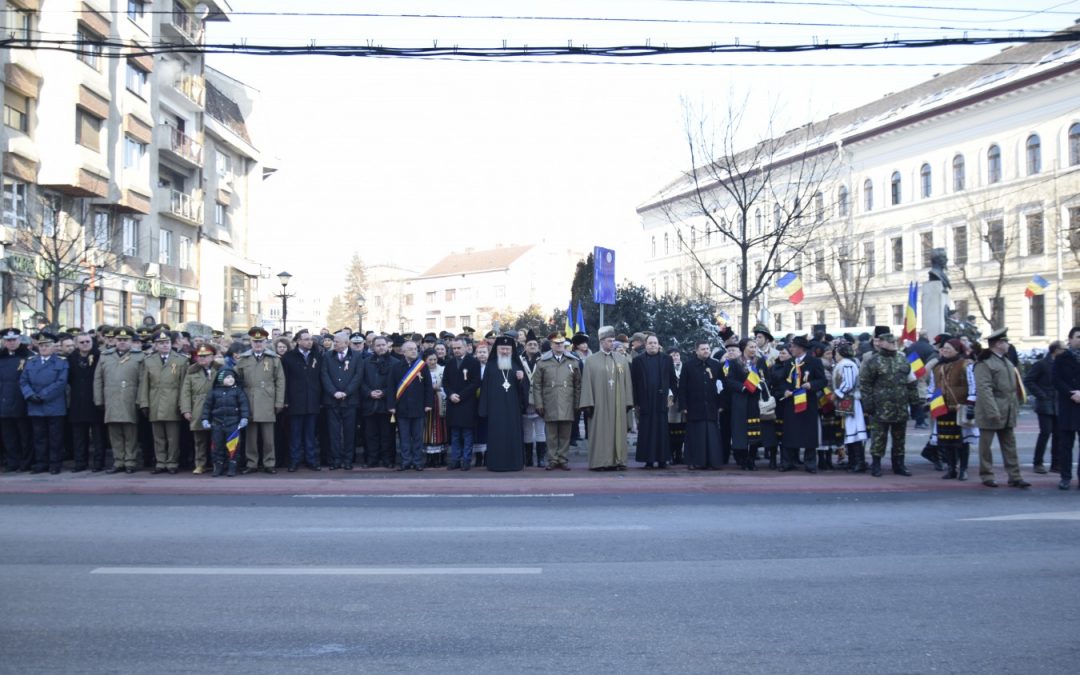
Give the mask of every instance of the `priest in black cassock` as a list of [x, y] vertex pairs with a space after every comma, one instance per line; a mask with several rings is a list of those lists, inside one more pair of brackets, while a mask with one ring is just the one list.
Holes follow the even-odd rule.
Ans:
[[676, 380], [672, 358], [661, 352], [658, 337], [651, 335], [646, 338], [644, 353], [635, 357], [631, 363], [631, 376], [635, 409], [638, 420], [638, 433], [635, 457], [636, 461], [645, 463], [644, 469], [652, 469], [655, 463], [659, 468], [666, 468], [671, 461], [671, 451], [669, 443], [668, 414], [669, 395], [674, 393], [672, 389]]
[[718, 421], [723, 374], [721, 364], [709, 357], [710, 347], [707, 342], [700, 342], [696, 347], [694, 356], [683, 366], [679, 383], [678, 402], [686, 416], [686, 435], [685, 460], [689, 469], [718, 469], [721, 465], [721, 442]]
[[489, 471], [521, 471], [524, 467], [522, 448], [523, 428], [522, 419], [528, 400], [525, 376], [520, 360], [514, 357], [515, 339], [509, 336], [500, 336], [495, 339], [496, 355], [487, 363], [480, 389], [479, 415], [488, 420], [486, 464]]

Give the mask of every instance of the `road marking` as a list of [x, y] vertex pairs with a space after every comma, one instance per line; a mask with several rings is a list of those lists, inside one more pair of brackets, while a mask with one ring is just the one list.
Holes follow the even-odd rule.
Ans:
[[335, 568], [305, 567], [100, 567], [91, 570], [90, 574], [105, 575], [187, 576], [448, 576], [471, 575], [483, 576], [516, 575], [538, 575], [542, 573], [542, 568], [534, 567], [452, 567], [408, 568], [345, 567]]
[[321, 499], [340, 499], [344, 498], [357, 499], [421, 499], [436, 498], [461, 499], [484, 498], [506, 499], [525, 498], [573, 498], [575, 493], [545, 493], [513, 494], [453, 494], [421, 493], [418, 494], [293, 494], [292, 498]]
[[615, 525], [609, 526], [599, 525], [595, 526], [583, 525], [517, 526], [509, 525], [507, 526], [432, 526], [410, 527], [311, 527], [289, 528], [263, 528], [261, 532], [275, 532], [319, 534], [336, 533], [370, 533], [374, 534], [389, 533], [393, 534], [430, 533], [531, 533], [552, 532], [556, 533], [579, 532], [626, 532], [651, 531], [653, 527], [642, 525]]
[[1000, 516], [960, 519], [966, 521], [1018, 521], [1041, 520], [1075, 521], [1080, 520], [1080, 511], [1070, 511], [1066, 512], [1050, 512], [1040, 513], [1018, 514]]

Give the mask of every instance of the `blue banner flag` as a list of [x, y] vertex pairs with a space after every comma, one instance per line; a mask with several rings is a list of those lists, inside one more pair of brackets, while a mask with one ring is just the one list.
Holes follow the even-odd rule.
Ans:
[[597, 246], [594, 250], [594, 301], [599, 304], [615, 305], [616, 300], [615, 273], [615, 254], [613, 250]]

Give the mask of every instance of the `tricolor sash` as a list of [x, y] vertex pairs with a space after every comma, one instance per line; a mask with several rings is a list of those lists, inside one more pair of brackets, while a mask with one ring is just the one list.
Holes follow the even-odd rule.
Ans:
[[421, 370], [426, 366], [426, 362], [422, 359], [418, 359], [408, 371], [402, 379], [397, 388], [396, 393], [396, 398], [400, 399], [404, 392], [411, 383], [420, 377]]

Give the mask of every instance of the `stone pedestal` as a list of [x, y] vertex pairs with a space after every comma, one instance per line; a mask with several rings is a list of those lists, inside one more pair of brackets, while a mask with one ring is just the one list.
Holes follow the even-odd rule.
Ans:
[[934, 336], [944, 333], [946, 326], [946, 309], [950, 307], [949, 294], [943, 287], [942, 281], [933, 280], [924, 282], [921, 287], [922, 295], [922, 328], [932, 340]]

